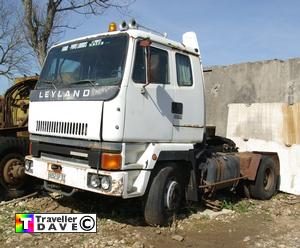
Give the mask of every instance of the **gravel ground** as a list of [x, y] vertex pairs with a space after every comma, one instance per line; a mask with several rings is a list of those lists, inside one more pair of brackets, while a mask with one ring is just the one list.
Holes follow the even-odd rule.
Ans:
[[[236, 199], [232, 196], [219, 199], [223, 204], [223, 211], [215, 212], [197, 205], [185, 209], [174, 221], [172, 226], [162, 228], [146, 226], [141, 217], [140, 205], [135, 201], [121, 201], [117, 199], [102, 198], [100, 199], [87, 193], [78, 195], [74, 197], [63, 197], [56, 195], [41, 195], [18, 202], [0, 206], [0, 247], [63, 247], [154, 247], [253, 247], [276, 247], [280, 248], [293, 247], [300, 247], [300, 197], [281, 193], [275, 196], [271, 201], [258, 201], [246, 199]], [[91, 234], [65, 234], [61, 233], [45, 234], [23, 234], [15, 233], [14, 226], [16, 212], [55, 213], [97, 213], [97, 234]]]

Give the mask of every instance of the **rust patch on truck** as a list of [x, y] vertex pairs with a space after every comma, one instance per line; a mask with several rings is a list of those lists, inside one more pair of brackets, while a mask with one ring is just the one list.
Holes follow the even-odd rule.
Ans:
[[279, 161], [278, 156], [276, 153], [266, 152], [242, 152], [240, 153], [234, 154], [240, 158], [240, 171], [241, 175], [245, 177], [249, 180], [255, 180], [262, 156], [268, 156], [272, 158], [274, 160], [275, 164], [275, 175], [278, 176], [280, 175], [280, 165]]
[[284, 117], [283, 124], [283, 134], [284, 142], [286, 146], [290, 146], [294, 144], [300, 144], [300, 103], [297, 103], [293, 105], [283, 105], [282, 109], [283, 113], [283, 119]]
[[257, 172], [260, 162], [262, 156], [263, 155], [254, 153], [246, 152], [243, 152], [235, 154], [240, 158], [240, 171], [241, 175], [247, 177], [247, 179], [251, 180], [255, 180]]
[[106, 195], [116, 196], [120, 196], [122, 195], [124, 186], [123, 179], [120, 179], [116, 180], [112, 180], [112, 184], [111, 189], [110, 191], [104, 192]]

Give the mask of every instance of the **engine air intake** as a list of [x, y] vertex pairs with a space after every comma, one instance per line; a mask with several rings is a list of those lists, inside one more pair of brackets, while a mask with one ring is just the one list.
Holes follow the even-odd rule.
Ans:
[[85, 136], [87, 135], [87, 131], [88, 125], [87, 123], [64, 122], [54, 121], [37, 121], [36, 124], [36, 131], [40, 132], [55, 133], [61, 134], [76, 135]]

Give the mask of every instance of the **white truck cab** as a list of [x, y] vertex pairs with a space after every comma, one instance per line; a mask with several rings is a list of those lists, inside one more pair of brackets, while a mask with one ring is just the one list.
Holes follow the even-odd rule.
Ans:
[[[27, 174], [45, 180], [45, 188], [51, 191], [58, 189], [65, 194], [70, 194], [77, 189], [126, 198], [137, 197], [147, 195], [146, 214], [146, 221], [151, 224], [161, 224], [160, 219], [166, 214], [158, 202], [154, 212], [161, 212], [160, 216], [153, 216], [153, 208], [149, 207], [161, 193], [164, 208], [171, 210], [176, 209], [182, 198], [188, 182], [194, 182], [191, 188], [195, 188], [198, 172], [191, 177], [190, 171], [195, 171], [196, 152], [202, 151], [205, 138], [205, 108], [203, 72], [197, 38], [195, 32], [184, 33], [182, 43], [176, 42], [148, 30], [141, 30], [133, 20], [129, 26], [124, 22], [118, 31], [114, 23], [110, 24], [109, 32], [80, 38], [62, 43], [52, 47], [49, 52], [36, 87], [30, 94], [29, 127], [31, 146], [31, 154], [27, 156], [25, 166]], [[235, 183], [240, 177], [240, 170], [235, 167], [235, 171], [220, 179], [232, 179]], [[72, 191], [65, 190], [64, 186], [71, 187]]]

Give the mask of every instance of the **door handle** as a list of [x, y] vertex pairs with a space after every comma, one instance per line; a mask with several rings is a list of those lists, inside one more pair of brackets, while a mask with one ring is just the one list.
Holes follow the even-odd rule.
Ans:
[[172, 102], [172, 113], [175, 114], [181, 114], [182, 116], [183, 112], [183, 104], [180, 102]]

